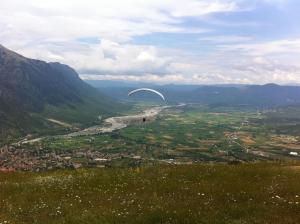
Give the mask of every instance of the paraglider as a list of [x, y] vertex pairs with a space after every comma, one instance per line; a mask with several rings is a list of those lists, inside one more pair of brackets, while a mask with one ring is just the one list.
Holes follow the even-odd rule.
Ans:
[[141, 91], [151, 92], [156, 94], [161, 97], [164, 102], [165, 100], [165, 98], [162, 93], [159, 92], [153, 89], [145, 88], [138, 88], [140, 89], [136, 89], [130, 92], [129, 92], [128, 96], [132, 96], [131, 95]]
[[[140, 89], [136, 89], [128, 93], [128, 96], [132, 96], [130, 95], [140, 92], [149, 92], [154, 93], [160, 97], [164, 102], [165, 100], [165, 99], [164, 95], [156, 90], [148, 88], [138, 88]], [[147, 118], [145, 117], [142, 118], [142, 123], [146, 123]]]

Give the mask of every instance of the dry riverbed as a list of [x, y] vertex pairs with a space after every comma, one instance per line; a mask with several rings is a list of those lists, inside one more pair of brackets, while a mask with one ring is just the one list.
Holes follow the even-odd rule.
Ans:
[[[78, 131], [71, 133], [65, 135], [51, 136], [51, 138], [66, 138], [79, 136], [94, 135], [99, 134], [110, 133], [114, 131], [119, 130], [126, 127], [131, 124], [136, 124], [146, 122], [153, 121], [161, 111], [174, 107], [182, 107], [186, 105], [184, 104], [177, 104], [179, 105], [172, 106], [168, 106], [154, 107], [146, 110], [138, 114], [134, 115], [123, 116], [115, 117], [111, 117], [104, 120], [103, 124], [94, 126]], [[47, 137], [42, 137], [31, 139], [24, 139], [12, 145], [19, 145], [38, 142], [50, 136], [45, 136]]]

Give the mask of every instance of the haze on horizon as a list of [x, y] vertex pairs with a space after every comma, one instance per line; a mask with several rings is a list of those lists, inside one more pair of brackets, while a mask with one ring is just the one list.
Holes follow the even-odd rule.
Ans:
[[116, 80], [123, 80], [162, 83], [174, 83], [223, 84], [227, 83], [256, 84], [262, 84], [272, 82], [280, 84], [295, 83], [300, 83], [300, 67], [299, 63], [300, 55], [300, 2], [296, 0], [178, 0], [148, 0], [144, 1], [132, 0], [117, 1], [113, 0], [102, 1], [88, 0], [61, 1], [57, 0], [48, 1], [44, 0], [2, 0], [0, 4], [0, 44], [29, 57], [49, 61], [56, 61], [70, 65], [77, 70], [83, 79]]

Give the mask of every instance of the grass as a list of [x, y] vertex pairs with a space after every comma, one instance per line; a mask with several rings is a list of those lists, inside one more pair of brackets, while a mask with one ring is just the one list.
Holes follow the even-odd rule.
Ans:
[[220, 164], [210, 165], [191, 165], [144, 167], [125, 169], [85, 169], [74, 171], [68, 170], [43, 173], [14, 173], [0, 174], [0, 223], [13, 223], [17, 224], [36, 223], [48, 224], [55, 223], [176, 223], [300, 223], [300, 170], [297, 164], [260, 163], [256, 164], [242, 164], [233, 166]]

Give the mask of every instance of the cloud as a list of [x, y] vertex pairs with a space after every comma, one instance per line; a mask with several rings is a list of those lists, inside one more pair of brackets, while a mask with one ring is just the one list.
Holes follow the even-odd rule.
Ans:
[[[251, 2], [243, 0], [149, 0], [125, 0], [121, 1], [113, 0], [74, 0], [70, 1], [52, 0], [1, 0], [0, 7], [0, 43], [26, 56], [49, 61], [58, 61], [69, 65], [75, 68], [83, 78], [116, 79], [170, 83], [229, 83], [300, 82], [300, 70], [298, 66], [300, 55], [300, 39], [295, 37], [257, 38], [256, 27], [262, 30], [263, 22], [255, 20], [240, 20], [236, 16], [245, 13], [254, 13], [256, 5], [286, 5], [284, 1], [276, 1], [258, 0]], [[138, 44], [134, 41], [137, 36], [146, 36], [151, 34], [166, 35], [167, 42], [172, 42], [172, 48], [165, 43]], [[219, 15], [234, 16], [228, 20], [219, 20]], [[179, 46], [180, 40], [190, 47]], [[241, 26], [251, 30], [246, 32], [240, 30]]]
[[[246, 43], [241, 44], [234, 41], [243, 41], [244, 39], [228, 37], [225, 41], [227, 45], [221, 44], [213, 54], [211, 53], [193, 56], [182, 50], [174, 49], [164, 49], [153, 46], [143, 45], [136, 45], [128, 43], [119, 43], [104, 39], [98, 44], [80, 44], [73, 42], [51, 45], [53, 43], [38, 45], [38, 51], [29, 48], [24, 50], [23, 54], [50, 61], [57, 60], [63, 63], [72, 65], [81, 75], [85, 79], [101, 79], [122, 80], [143, 81], [165, 83], [197, 83], [201, 84], [242, 83], [247, 84], [275, 82], [283, 84], [300, 81], [300, 68], [298, 64], [299, 54], [297, 50], [297, 41], [276, 41], [280, 46], [275, 45], [273, 41], [254, 44], [245, 39]], [[212, 43], [218, 43], [219, 38], [211, 38]], [[290, 44], [295, 42], [295, 46]], [[279, 54], [272, 54], [275, 52]]]
[[134, 45], [127, 43], [119, 43], [104, 39], [103, 38], [99, 44], [81, 44], [74, 42], [53, 45], [52, 43], [37, 45], [38, 51], [27, 48], [22, 50], [25, 55], [31, 55], [35, 58], [39, 58], [48, 61], [54, 58], [59, 59], [60, 62], [71, 65], [80, 73], [99, 75], [107, 74], [116, 75], [130, 74], [133, 75], [139, 75], [147, 73], [165, 74], [165, 69], [172, 58], [153, 46]]
[[126, 0], [122, 1], [110, 0], [91, 0], [87, 1], [81, 0], [66, 1], [54, 0], [49, 1], [43, 0], [2, 0], [0, 9], [1, 33], [0, 39], [5, 41], [9, 37], [13, 37], [24, 41], [29, 40], [33, 41], [45, 38], [56, 38], [71, 39], [83, 37], [91, 37], [95, 36], [116, 41], [128, 41], [132, 36], [148, 34], [155, 32], [193, 32], [198, 30], [191, 28], [191, 29], [180, 26], [183, 17], [196, 16], [200, 16], [218, 12], [225, 12], [238, 10], [237, 5], [231, 1], [201, 1], [191, 0], [181, 1], [167, 0], [163, 1], [153, 0], [147, 0], [143, 1], [135, 0]]
[[223, 49], [235, 51], [240, 51], [247, 52], [252, 55], [263, 55], [276, 54], [291, 53], [300, 54], [300, 39], [280, 39], [282, 40], [268, 41], [254, 43], [240, 44], [234, 45], [225, 45], [224, 44]]
[[229, 45], [227, 46], [225, 51], [229, 51], [235, 54], [240, 55], [240, 59], [235, 58], [235, 60], [231, 61], [232, 74], [236, 73], [248, 78], [246, 79], [252, 83], [264, 83], [273, 82], [281, 84], [292, 83], [300, 83], [300, 68], [299, 64], [300, 52], [300, 39], [283, 39], [281, 40], [252, 43]]
[[92, 75], [82, 74], [81, 77], [82, 79], [91, 80], [113, 80], [132, 81], [156, 83], [167, 83], [165, 84], [174, 83], [189, 83], [189, 81], [183, 75], [177, 74], [170, 74], [162, 76], [154, 74], [144, 74], [143, 76], [127, 75], [102, 75], [100, 76], [96, 75]]
[[224, 36], [226, 35], [223, 35], [219, 36], [208, 36], [197, 39], [201, 42], [212, 43], [216, 44], [216, 43], [220, 44], [229, 43], [249, 42], [250, 41], [254, 39], [251, 37], [246, 36], [230, 35]]

